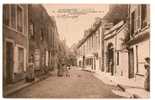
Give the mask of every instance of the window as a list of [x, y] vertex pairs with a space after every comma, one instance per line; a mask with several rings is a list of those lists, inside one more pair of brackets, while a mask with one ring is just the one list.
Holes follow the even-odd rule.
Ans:
[[15, 5], [11, 5], [11, 27], [15, 29], [16, 29], [16, 6]]
[[138, 9], [137, 22], [138, 22], [137, 27], [139, 30], [141, 27], [141, 7], [142, 6], [138, 5]]
[[86, 41], [87, 47], [87, 53], [89, 51], [88, 40]]
[[34, 24], [32, 23], [30, 23], [30, 31], [29, 29], [31, 37], [34, 37]]
[[[90, 41], [88, 37], [88, 48], [90, 51]], [[89, 51], [88, 50], [88, 52], [89, 52]]]
[[100, 32], [98, 32], [98, 46], [100, 49]]
[[10, 18], [10, 14], [9, 5], [4, 5], [3, 8], [3, 17], [4, 19], [3, 20], [4, 24], [9, 26], [10, 21], [9, 16]]
[[144, 28], [147, 24], [146, 16], [147, 14], [147, 9], [146, 5], [141, 5], [141, 27]]
[[137, 34], [139, 30], [140, 26], [140, 21], [138, 20], [140, 20], [139, 16], [140, 14], [139, 9], [140, 11], [139, 6], [139, 4], [135, 9], [134, 11], [135, 13], [134, 17], [135, 15], [134, 20], [135, 18], [134, 23], [135, 23], [134, 28], [134, 34]]
[[133, 36], [135, 28], [135, 11], [131, 13], [131, 36]]
[[21, 7], [19, 5], [17, 8], [17, 30], [21, 32], [23, 31], [23, 25], [22, 27], [23, 23], [23, 12]]
[[138, 59], [138, 46], [136, 44], [136, 61], [137, 73], [139, 72]]
[[92, 50], [93, 48], [93, 35], [91, 36], [92, 44]]
[[19, 47], [18, 50], [18, 70], [19, 72], [23, 72], [24, 70], [24, 49]]
[[86, 61], [86, 65], [92, 65], [93, 61], [93, 59], [91, 58], [87, 58]]
[[89, 65], [89, 59], [86, 59], [86, 65]]
[[96, 50], [98, 47], [98, 33], [96, 31]]
[[119, 65], [119, 52], [117, 52], [117, 65]]
[[44, 37], [42, 29], [41, 31], [41, 35], [40, 40], [43, 41]]
[[83, 51], [85, 55], [85, 43], [83, 46]]

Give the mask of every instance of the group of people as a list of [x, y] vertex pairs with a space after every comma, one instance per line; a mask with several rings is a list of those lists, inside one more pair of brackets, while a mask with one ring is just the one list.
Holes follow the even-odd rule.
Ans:
[[70, 77], [70, 72], [69, 74], [70, 66], [71, 65], [65, 65], [63, 66], [64, 70], [64, 74], [66, 77]]
[[70, 66], [71, 65], [63, 64], [60, 65], [59, 63], [57, 75], [59, 76], [63, 76], [70, 77], [70, 72], [69, 74]]

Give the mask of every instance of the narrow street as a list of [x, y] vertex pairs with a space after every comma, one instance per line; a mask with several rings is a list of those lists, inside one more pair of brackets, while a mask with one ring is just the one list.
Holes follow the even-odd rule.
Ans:
[[[2, 89], [4, 98], [79, 98], [150, 98], [150, 20], [150, 4], [99, 4], [81, 4], [60, 3], [56, 4], [53, 3], [49, 4], [13, 4], [3, 4], [3, 36], [3, 52], [2, 77], [3, 82]], [[64, 75], [64, 73], [69, 73], [70, 75]]]
[[104, 83], [95, 77], [94, 78], [93, 73], [79, 70], [74, 68], [73, 67], [70, 71], [70, 77], [57, 77], [56, 75], [52, 76], [51, 76], [45, 80], [42, 81], [31, 86], [13, 94], [7, 97], [20, 98], [120, 98], [122, 97], [115, 95], [116, 94], [112, 93], [112, 89], [115, 89], [116, 87], [104, 84]]

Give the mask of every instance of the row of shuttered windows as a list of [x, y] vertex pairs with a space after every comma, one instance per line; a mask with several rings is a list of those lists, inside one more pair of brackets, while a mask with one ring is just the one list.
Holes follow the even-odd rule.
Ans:
[[20, 32], [23, 32], [23, 27], [24, 27], [23, 23], [24, 25], [24, 8], [20, 5], [4, 5], [3, 8], [3, 17], [4, 19], [3, 20], [4, 24]]
[[148, 13], [149, 13], [148, 10], [148, 6], [146, 5], [138, 5], [136, 9], [132, 12], [131, 13], [131, 18], [130, 16], [131, 20], [131, 23], [130, 21], [131, 25], [130, 28], [131, 26], [131, 35], [133, 35], [137, 33], [140, 29], [142, 29], [149, 24], [149, 22], [148, 18], [149, 20], [148, 16], [149, 18]]

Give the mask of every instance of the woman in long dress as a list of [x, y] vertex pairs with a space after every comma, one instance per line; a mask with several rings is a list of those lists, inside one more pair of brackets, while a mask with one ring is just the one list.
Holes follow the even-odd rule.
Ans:
[[144, 86], [145, 90], [150, 91], [150, 58], [146, 57], [148, 58], [145, 58], [146, 64], [144, 66], [146, 70], [145, 77]]

